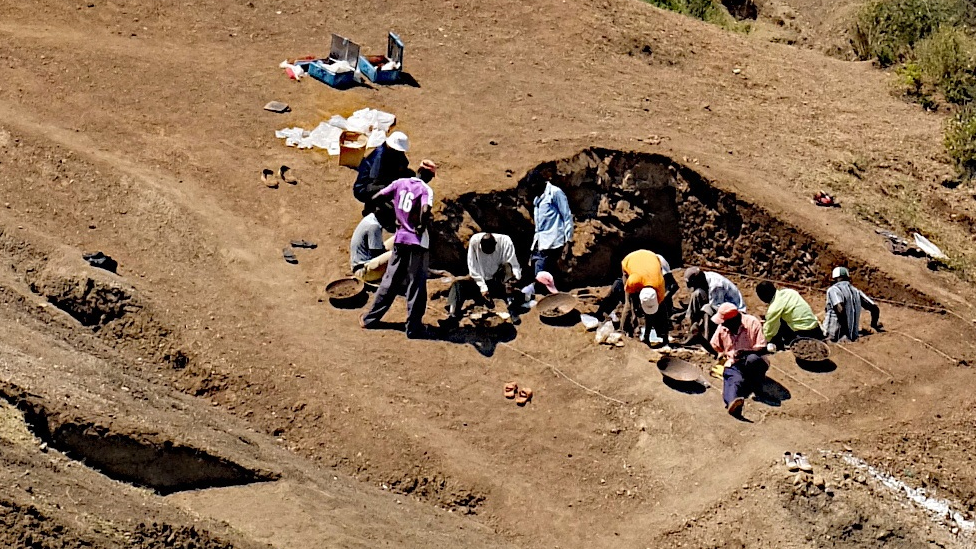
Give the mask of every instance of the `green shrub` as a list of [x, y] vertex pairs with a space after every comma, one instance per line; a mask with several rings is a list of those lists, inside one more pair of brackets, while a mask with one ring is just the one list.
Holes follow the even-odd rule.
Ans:
[[948, 102], [956, 104], [965, 104], [976, 98], [976, 41], [961, 28], [955, 27], [943, 27], [930, 36], [920, 41], [915, 48], [915, 60], [923, 76], [923, 80], [939, 90]]
[[671, 11], [702, 20], [736, 32], [748, 32], [751, 27], [746, 23], [737, 22], [721, 4], [718, 0], [645, 0], [646, 2], [663, 9]]
[[940, 27], [958, 22], [960, 13], [960, 2], [969, 0], [874, 0], [862, 8], [858, 15], [852, 31], [851, 43], [856, 55], [862, 60], [875, 59], [883, 66], [889, 66], [908, 58], [916, 43], [935, 32]]
[[938, 109], [938, 102], [932, 97], [936, 91], [935, 87], [927, 78], [921, 66], [915, 60], [904, 64], [896, 69], [895, 71], [899, 78], [899, 87], [903, 90], [906, 97], [915, 102], [920, 104], [923, 108], [930, 111], [934, 111]]
[[947, 122], [944, 137], [944, 144], [950, 157], [962, 176], [967, 179], [972, 179], [976, 174], [976, 103], [972, 103], [961, 109], [951, 118]]

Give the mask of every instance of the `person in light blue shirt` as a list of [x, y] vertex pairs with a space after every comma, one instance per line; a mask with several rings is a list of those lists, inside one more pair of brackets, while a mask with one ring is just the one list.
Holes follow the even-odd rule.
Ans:
[[561, 272], [560, 265], [570, 256], [574, 229], [574, 220], [566, 194], [550, 182], [552, 174], [551, 168], [541, 168], [529, 175], [528, 188], [529, 196], [533, 199], [535, 232], [531, 247], [530, 261], [536, 275], [543, 271], [555, 274]]

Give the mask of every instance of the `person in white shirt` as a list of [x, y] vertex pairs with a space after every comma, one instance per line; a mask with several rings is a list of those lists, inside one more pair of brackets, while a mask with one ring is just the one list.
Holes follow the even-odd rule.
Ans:
[[471, 237], [468, 248], [467, 263], [470, 277], [457, 279], [449, 290], [447, 311], [452, 321], [460, 320], [464, 303], [467, 299], [473, 299], [481, 305], [493, 307], [493, 298], [505, 299], [507, 304], [522, 295], [513, 285], [522, 277], [521, 268], [516, 255], [514, 246], [509, 236], [497, 233], [477, 233]]

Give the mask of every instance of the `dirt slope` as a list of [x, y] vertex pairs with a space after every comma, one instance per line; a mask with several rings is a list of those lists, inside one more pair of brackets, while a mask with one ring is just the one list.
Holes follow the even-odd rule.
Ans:
[[[361, 333], [350, 311], [338, 311], [316, 301], [323, 282], [345, 271], [348, 240], [360, 212], [349, 191], [353, 174], [319, 153], [286, 149], [272, 134], [279, 127], [305, 125], [365, 106], [389, 109], [412, 138], [411, 158], [433, 157], [442, 166], [435, 184], [439, 198], [509, 188], [531, 167], [593, 146], [660, 153], [819, 239], [830, 249], [855, 257], [972, 319], [971, 290], [952, 276], [888, 254], [871, 230], [848, 210], [824, 212], [807, 200], [853, 156], [877, 158], [876, 181], [905, 177], [934, 190], [946, 175], [937, 137], [942, 119], [889, 97], [884, 74], [811, 51], [739, 36], [632, 1], [338, 2], [228, 3], [46, 2], [0, 4], [0, 178], [6, 206], [0, 213], [12, 281], [30, 289], [49, 252], [23, 253], [34, 242], [49, 239], [75, 253], [100, 249], [114, 257], [143, 314], [73, 328], [131, 361], [146, 360], [144, 372], [275, 438], [282, 448], [377, 487], [387, 486], [429, 513], [444, 532], [463, 525], [464, 537], [422, 537], [430, 528], [423, 522], [403, 522], [386, 506], [374, 515], [403, 535], [383, 539], [408, 545], [501, 543], [491, 529], [510, 540], [565, 546], [644, 546], [723, 500], [790, 448], [811, 452], [842, 436], [859, 452], [893, 447], [874, 438], [899, 420], [909, 424], [949, 406], [953, 398], [970, 405], [970, 370], [891, 332], [850, 347], [884, 374], [852, 355], [835, 356], [837, 371], [812, 375], [779, 356], [772, 376], [793, 394], [779, 409], [750, 403], [752, 425], [730, 421], [714, 391], [692, 397], [662, 386], [645, 350], [632, 345], [619, 352], [595, 347], [584, 333], [545, 327], [528, 317], [515, 340], [486, 351], [463, 342], [406, 342], [400, 332]], [[407, 42], [406, 65], [420, 87], [360, 88], [339, 92], [312, 81], [289, 83], [276, 66], [283, 58], [324, 52], [330, 31], [358, 39], [370, 50], [381, 50], [387, 28], [398, 30]], [[253, 540], [288, 548], [301, 543], [290, 530], [310, 527], [295, 508], [329, 508], [306, 485], [289, 488], [231, 488], [173, 497], [173, 502], [236, 527]], [[886, 305], [888, 327], [914, 333], [955, 358], [971, 358], [971, 324], [965, 320]], [[302, 183], [269, 191], [257, 180], [261, 169], [284, 164], [301, 171]], [[513, 377], [537, 390], [535, 403], [521, 410], [499, 397], [500, 386]], [[806, 518], [788, 529], [755, 522], [749, 534], [771, 546], [792, 538]], [[319, 242], [294, 268], [280, 260], [281, 248], [297, 237]], [[256, 525], [246, 498], [274, 502], [275, 520]], [[294, 112], [279, 116], [259, 110], [271, 98], [288, 102]], [[761, 498], [747, 502], [782, 517], [783, 502]], [[550, 366], [619, 402], [593, 395], [555, 374]], [[76, 353], [95, 343], [57, 332]], [[32, 289], [49, 300], [59, 289], [42, 283]], [[477, 521], [452, 522], [437, 506]], [[350, 488], [341, 501], [359, 501], [359, 488]], [[357, 525], [364, 515], [350, 512], [343, 519]]]

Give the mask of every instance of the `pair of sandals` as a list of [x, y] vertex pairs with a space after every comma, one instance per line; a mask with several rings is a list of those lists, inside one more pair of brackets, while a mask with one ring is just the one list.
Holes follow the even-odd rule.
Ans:
[[[290, 242], [292, 248], [314, 249], [318, 247], [316, 243], [303, 240], [294, 240]], [[298, 264], [298, 259], [294, 252], [288, 248], [283, 248], [283, 257], [286, 262], [290, 264]]]
[[506, 399], [514, 399], [516, 404], [519, 406], [525, 406], [532, 399], [533, 393], [531, 389], [526, 387], [520, 388], [516, 382], [512, 381], [506, 384], [504, 388], [504, 395]]
[[[279, 169], [277, 174], [280, 180], [292, 185], [297, 185], [299, 182], [297, 178], [288, 166], [282, 165]], [[269, 188], [278, 188], [279, 184], [279, 180], [274, 178], [275, 174], [273, 170], [265, 168], [262, 172], [261, 179], [264, 184]]]

